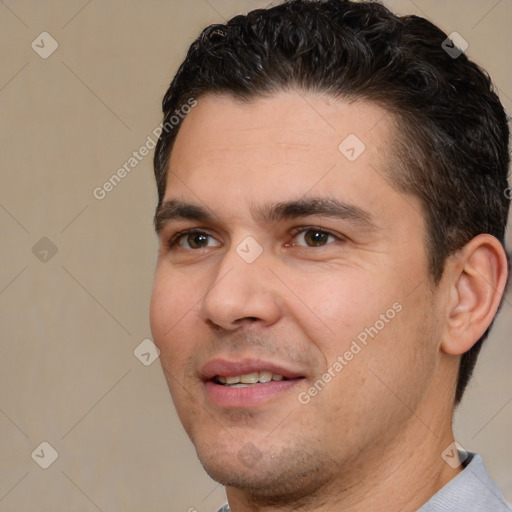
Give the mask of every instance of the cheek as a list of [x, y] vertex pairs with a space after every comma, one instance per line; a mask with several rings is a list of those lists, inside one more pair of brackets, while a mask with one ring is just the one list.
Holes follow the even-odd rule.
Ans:
[[154, 280], [151, 298], [150, 311], [150, 324], [154, 342], [163, 353], [169, 350], [173, 344], [173, 339], [180, 339], [180, 334], [190, 321], [194, 312], [194, 308], [198, 301], [198, 291], [185, 280], [183, 276], [157, 269]]
[[395, 309], [394, 314], [388, 316], [388, 322], [374, 324], [378, 329], [374, 338], [368, 338], [368, 345], [365, 347], [363, 357], [367, 358], [367, 363], [369, 372], [368, 376], [376, 387], [380, 388], [383, 396], [387, 403], [393, 402], [392, 408], [397, 409], [404, 408], [404, 403], [413, 408], [421, 399], [434, 372], [437, 355], [437, 326], [432, 317], [432, 309], [425, 291], [421, 287], [409, 296], [403, 294], [395, 304], [399, 304], [399, 308]]
[[298, 282], [297, 294], [310, 309], [307, 315], [301, 314], [297, 310], [295, 316], [300, 321], [312, 340], [319, 339], [320, 329], [327, 334], [321, 339], [325, 349], [331, 348], [338, 352], [366, 328], [372, 325], [379, 319], [379, 315], [392, 307], [394, 301], [388, 288], [374, 276], [364, 272], [346, 269], [348, 271], [318, 274], [314, 279], [310, 278]]
[[194, 344], [186, 342], [198, 321], [193, 321], [194, 305], [198, 301], [183, 283], [177, 282], [174, 275], [172, 279], [160, 272], [156, 272], [151, 298], [150, 313], [150, 323], [153, 340], [160, 351], [160, 362], [172, 397], [179, 412], [187, 409], [187, 395], [183, 397], [183, 383], [190, 378], [187, 369], [190, 365], [190, 359], [194, 349]]

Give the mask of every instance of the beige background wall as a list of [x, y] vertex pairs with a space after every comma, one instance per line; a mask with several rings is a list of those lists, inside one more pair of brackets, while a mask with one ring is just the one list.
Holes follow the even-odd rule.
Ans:
[[[0, 110], [1, 128], [0, 219], [1, 247], [0, 292], [0, 511], [188, 511], [192, 506], [199, 512], [214, 510], [223, 500], [223, 490], [204, 474], [175, 416], [158, 361], [146, 367], [132, 353], [142, 340], [149, 338], [148, 307], [156, 247], [151, 221], [156, 196], [152, 176], [152, 151], [103, 199], [96, 199], [92, 193], [132, 156], [160, 122], [160, 100], [185, 51], [201, 27], [250, 9], [267, 5], [268, 1], [202, 0], [89, 0], [0, 0]], [[508, 499], [512, 501], [512, 406], [511, 363], [512, 299], [509, 295], [456, 421], [457, 438], [464, 447], [480, 452]], [[512, 0], [389, 0], [386, 4], [402, 13], [418, 13], [433, 19], [449, 33], [457, 30], [469, 43], [468, 54], [489, 70], [501, 92], [506, 109], [512, 111], [512, 73], [510, 64]], [[58, 49], [45, 60], [30, 46], [34, 39], [43, 54], [52, 48], [48, 36], [36, 37], [45, 30], [58, 42]], [[46, 470], [37, 465], [51, 462], [51, 448], [43, 446], [30, 455], [44, 441], [58, 451], [58, 459]]]

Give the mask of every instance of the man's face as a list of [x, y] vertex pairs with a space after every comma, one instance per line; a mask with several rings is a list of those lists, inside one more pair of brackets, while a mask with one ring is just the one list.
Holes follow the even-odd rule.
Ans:
[[[388, 115], [375, 105], [290, 92], [242, 103], [226, 96], [204, 96], [184, 120], [171, 154], [164, 210], [159, 214], [161, 243], [151, 304], [151, 325], [154, 339], [161, 352], [161, 361], [178, 414], [209, 475], [226, 485], [247, 489], [256, 494], [309, 493], [341, 476], [349, 467], [353, 477], [364, 462], [383, 454], [398, 439], [407, 438], [412, 422], [417, 432], [419, 423], [413, 416], [425, 399], [438, 354], [439, 334], [427, 272], [424, 223], [418, 199], [398, 193], [386, 180], [393, 129]], [[228, 386], [243, 375], [241, 383]]]

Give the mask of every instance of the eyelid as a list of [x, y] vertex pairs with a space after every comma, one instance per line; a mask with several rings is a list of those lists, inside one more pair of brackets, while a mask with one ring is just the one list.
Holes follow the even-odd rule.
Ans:
[[[293, 238], [302, 233], [306, 232], [310, 230], [315, 230], [332, 236], [338, 241], [344, 241], [348, 239], [340, 234], [319, 226], [310, 225], [308, 226], [300, 226], [293, 228], [290, 232]], [[293, 244], [286, 243], [287, 246], [293, 246]], [[319, 246], [322, 247], [324, 246]]]
[[178, 231], [170, 237], [166, 237], [165, 245], [168, 250], [175, 248], [178, 244], [179, 240], [183, 237], [189, 234], [196, 233], [204, 234], [216, 240], [220, 244], [216, 237], [210, 233], [208, 229], [193, 227], [195, 228], [190, 228]]
[[297, 226], [293, 228], [290, 230], [291, 234], [295, 234], [306, 231], [311, 230], [316, 230], [328, 233], [338, 237], [342, 235], [340, 235], [330, 230], [330, 229], [315, 225], [305, 225], [301, 226]]

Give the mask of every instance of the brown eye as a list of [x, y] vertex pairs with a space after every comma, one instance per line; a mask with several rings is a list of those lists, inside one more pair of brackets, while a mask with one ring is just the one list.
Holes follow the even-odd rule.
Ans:
[[206, 233], [197, 231], [192, 232], [184, 233], [178, 237], [177, 242], [178, 246], [184, 249], [200, 249], [208, 247], [212, 247], [220, 245], [212, 236]]
[[335, 236], [328, 232], [318, 228], [308, 228], [304, 229], [295, 235], [295, 241], [293, 245], [303, 246], [310, 247], [319, 247], [324, 246], [337, 240]]
[[325, 245], [328, 241], [330, 235], [328, 233], [317, 230], [308, 230], [304, 235], [304, 240], [308, 246], [320, 246]]
[[208, 236], [204, 234], [198, 233], [195, 233], [187, 235], [186, 240], [190, 247], [194, 249], [202, 248], [207, 246], [208, 242]]

